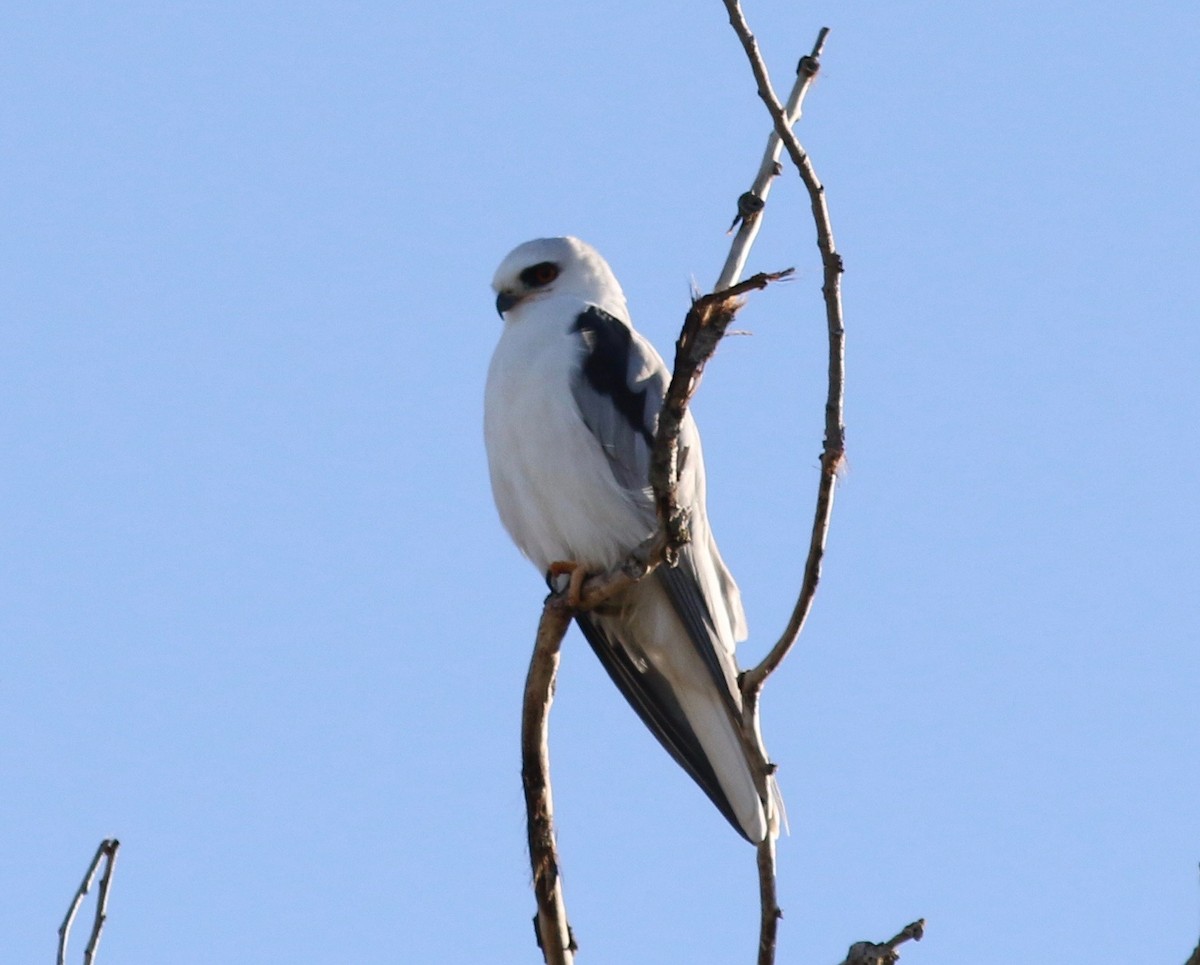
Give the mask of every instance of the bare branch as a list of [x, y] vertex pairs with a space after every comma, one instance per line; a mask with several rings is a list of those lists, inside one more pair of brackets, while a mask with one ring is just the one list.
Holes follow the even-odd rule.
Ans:
[[107, 919], [107, 910], [109, 890], [115, 865], [116, 855], [120, 842], [112, 838], [108, 843], [109, 847], [105, 850], [106, 856], [105, 868], [100, 882], [97, 899], [97, 905], [91, 934], [84, 955], [84, 965], [93, 965], [100, 940], [102, 931]]
[[[757, 959], [758, 965], [770, 965], [774, 962], [777, 939], [778, 922], [784, 916], [778, 904], [775, 869], [777, 864], [775, 852], [776, 838], [769, 832], [764, 839], [757, 847], [757, 862], [759, 877], [760, 903], [760, 927]], [[759, 757], [765, 758], [760, 749]], [[761, 739], [758, 746], [761, 750]]]
[[633, 550], [617, 570], [587, 578], [581, 590], [579, 609], [588, 611], [651, 572], [661, 563], [670, 560], [689, 539], [686, 515], [678, 504], [677, 495], [680, 462], [679, 439], [687, 407], [698, 386], [704, 368], [742, 305], [740, 296], [752, 290], [759, 290], [792, 274], [792, 269], [771, 273], [759, 273], [740, 283], [695, 299], [686, 317], [676, 347], [673, 372], [660, 414], [650, 465], [650, 477], [659, 523], [657, 532]]
[[554, 832], [552, 795], [549, 775], [548, 720], [560, 658], [560, 647], [571, 618], [571, 611], [553, 594], [544, 606], [526, 682], [522, 718], [522, 777], [526, 802], [528, 844], [538, 910], [535, 919], [535, 931], [547, 965], [571, 965], [576, 947], [567, 919]]
[[654, 491], [658, 517], [667, 539], [665, 559], [672, 563], [678, 547], [687, 541], [686, 519], [677, 503], [676, 492], [679, 476], [678, 442], [687, 406], [698, 387], [703, 370], [742, 304], [739, 296], [749, 291], [760, 289], [791, 274], [792, 268], [776, 273], [760, 273], [743, 282], [695, 299], [687, 315], [676, 347], [673, 374], [660, 414], [651, 460], [650, 481]]
[[[774, 179], [781, 171], [779, 160], [782, 144], [779, 134], [773, 129], [769, 136], [759, 170], [751, 187], [738, 199], [738, 212], [731, 227], [738, 230], [714, 290], [720, 290], [736, 283], [744, 270], [746, 261], [761, 225], [761, 215]], [[787, 128], [792, 129], [801, 118], [804, 98], [819, 70], [819, 60], [829, 29], [822, 28], [810, 54], [801, 58], [797, 67], [797, 77], [785, 108]]]
[[96, 911], [91, 932], [84, 956], [84, 965], [93, 965], [101, 934], [107, 919], [107, 906], [109, 889], [120, 842], [115, 839], [105, 839], [100, 844], [72, 900], [58, 932], [59, 938], [57, 956], [57, 965], [65, 965], [68, 942], [75, 918], [82, 903], [90, 889], [101, 862], [105, 860], [105, 869], [99, 886]]

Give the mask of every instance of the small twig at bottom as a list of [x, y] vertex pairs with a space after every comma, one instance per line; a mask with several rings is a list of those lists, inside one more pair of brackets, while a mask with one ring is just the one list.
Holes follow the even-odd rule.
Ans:
[[909, 940], [920, 941], [924, 935], [925, 919], [921, 919], [909, 924], [890, 940], [882, 944], [867, 942], [860, 942], [851, 946], [844, 961], [839, 965], [893, 965], [899, 957], [896, 947]]
[[93, 965], [103, 929], [107, 919], [108, 896], [117, 852], [121, 843], [116, 839], [105, 839], [100, 844], [73, 898], [58, 932], [57, 965], [65, 965], [68, 941], [74, 920], [83, 901], [90, 889], [101, 861], [105, 859], [105, 868], [98, 891], [97, 904], [92, 929], [84, 955], [84, 965]]

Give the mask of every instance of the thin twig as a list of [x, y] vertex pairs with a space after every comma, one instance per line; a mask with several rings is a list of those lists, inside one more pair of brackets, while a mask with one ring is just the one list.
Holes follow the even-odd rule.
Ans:
[[[823, 287], [829, 343], [827, 399], [825, 409], [825, 434], [815, 516], [800, 594], [788, 624], [779, 640], [758, 665], [742, 675], [743, 693], [761, 690], [767, 678], [782, 662], [798, 638], [810, 610], [820, 577], [821, 564], [827, 539], [838, 473], [845, 454], [844, 399], [845, 350], [840, 288], [843, 261], [835, 246], [824, 189], [808, 156], [788, 124], [788, 119], [773, 90], [755, 39], [736, 0], [723, 0], [733, 27], [743, 45], [758, 85], [758, 93], [769, 110], [775, 129], [808, 190], [824, 270]], [[814, 50], [821, 48], [829, 29], [823, 27]]]
[[[762, 215], [774, 178], [781, 173], [779, 159], [783, 141], [773, 128], [768, 139], [759, 170], [750, 189], [738, 198], [738, 212], [731, 227], [738, 230], [714, 290], [720, 290], [736, 283], [744, 270], [748, 256], [762, 223]], [[822, 28], [811, 52], [799, 60], [796, 80], [785, 107], [788, 129], [793, 128], [802, 116], [803, 102], [819, 70], [819, 59], [830, 28]]]
[[550, 780], [548, 740], [548, 720], [560, 657], [560, 647], [571, 618], [571, 610], [556, 596], [552, 595], [544, 606], [526, 682], [522, 718], [522, 778], [526, 802], [528, 843], [538, 910], [535, 920], [536, 935], [547, 965], [571, 965], [576, 947], [566, 914], [553, 823], [553, 807]]
[[685, 319], [676, 347], [673, 371], [660, 413], [650, 464], [650, 482], [654, 495], [659, 524], [655, 533], [635, 549], [616, 570], [587, 578], [581, 589], [579, 610], [590, 610], [648, 574], [661, 563], [670, 560], [689, 539], [686, 516], [677, 499], [680, 463], [679, 440], [688, 404], [698, 387], [703, 370], [742, 305], [740, 296], [791, 276], [793, 269], [778, 272], [759, 273], [739, 283], [695, 299]]
[[107, 858], [103, 874], [99, 885], [96, 910], [91, 934], [84, 955], [84, 965], [93, 965], [100, 940], [102, 931], [107, 919], [107, 913], [109, 890], [115, 866], [116, 854], [119, 847], [119, 841], [111, 839], [106, 854]]
[[108, 894], [117, 854], [120, 844], [117, 839], [105, 839], [100, 844], [72, 900], [58, 932], [57, 965], [65, 965], [69, 937], [77, 913], [93, 882], [101, 861], [105, 859], [105, 868], [99, 888], [96, 911], [91, 932], [84, 956], [85, 965], [93, 965], [96, 952], [107, 917]]
[[672, 378], [659, 414], [657, 431], [650, 464], [650, 482], [654, 492], [658, 519], [667, 539], [665, 559], [672, 563], [676, 550], [688, 540], [685, 515], [677, 504], [676, 494], [680, 465], [678, 443], [688, 403], [698, 387], [703, 370], [742, 304], [740, 295], [792, 275], [792, 268], [777, 273], [760, 273], [740, 283], [729, 286], [694, 300], [677, 341]]
[[778, 925], [783, 913], [778, 905], [775, 869], [776, 865], [775, 847], [777, 838], [769, 832], [757, 847], [757, 863], [759, 875], [760, 905], [760, 925], [757, 961], [761, 965], [769, 965], [774, 962]]
[[[574, 611], [566, 604], [565, 593], [552, 592], [543, 607], [524, 690], [521, 730], [522, 776], [527, 822], [527, 840], [537, 910], [533, 921], [536, 941], [546, 965], [573, 965], [577, 945], [566, 911], [554, 823], [548, 740], [549, 712], [555, 690], [562, 642]], [[592, 599], [605, 598], [637, 579], [619, 570], [607, 576], [610, 582], [601, 588], [592, 587]]]

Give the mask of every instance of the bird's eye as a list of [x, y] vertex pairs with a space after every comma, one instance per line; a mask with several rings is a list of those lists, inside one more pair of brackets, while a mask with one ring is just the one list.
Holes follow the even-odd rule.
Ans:
[[557, 265], [551, 262], [542, 262], [527, 268], [520, 273], [520, 280], [532, 288], [543, 287], [556, 279], [559, 273], [559, 269]]

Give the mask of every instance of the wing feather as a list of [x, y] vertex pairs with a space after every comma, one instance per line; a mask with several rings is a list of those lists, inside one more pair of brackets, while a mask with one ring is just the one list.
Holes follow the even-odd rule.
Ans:
[[625, 646], [608, 634], [600, 621], [585, 613], [576, 615], [576, 623], [614, 683], [650, 731], [678, 764], [687, 772], [739, 834], [749, 839], [738, 820], [703, 747], [679, 703], [670, 682], [649, 663], [634, 660]]

